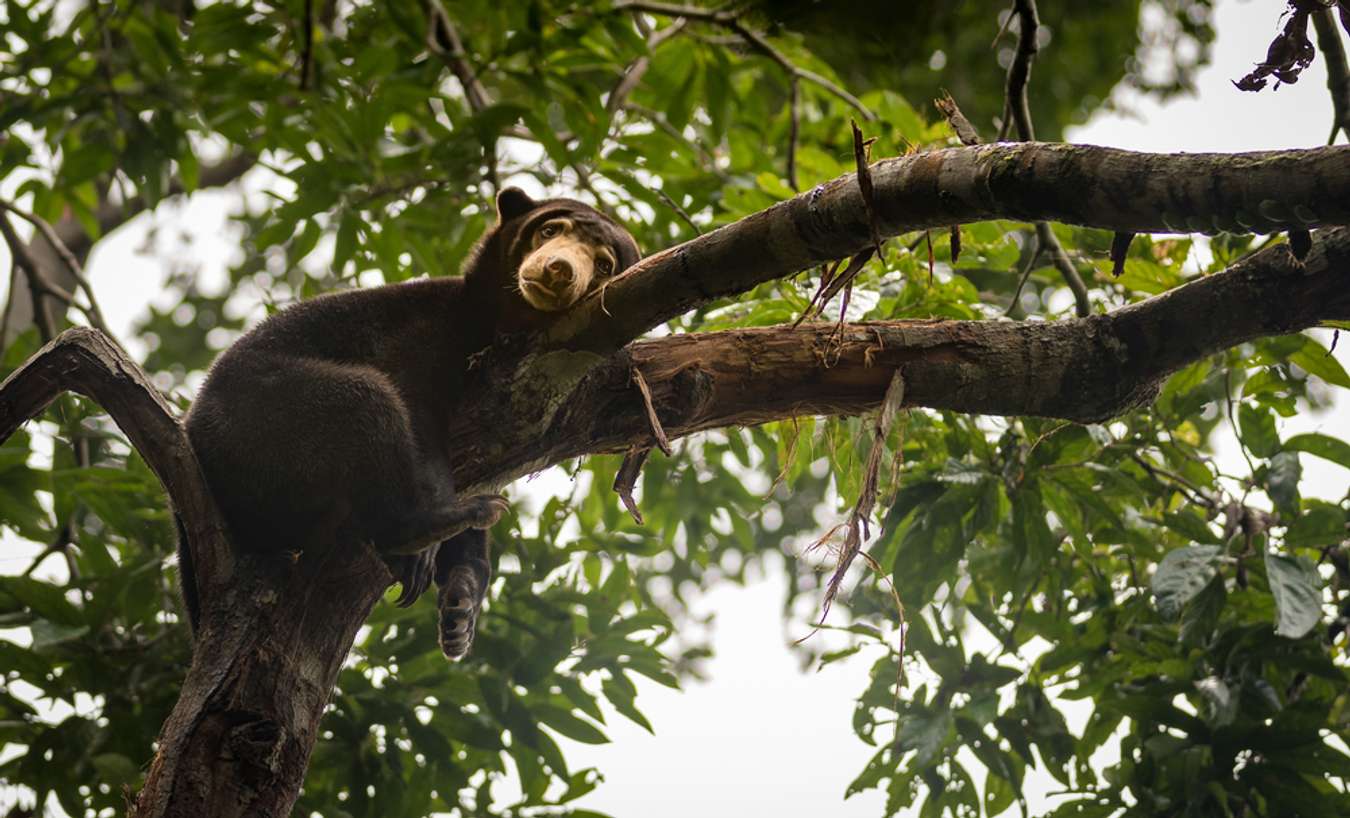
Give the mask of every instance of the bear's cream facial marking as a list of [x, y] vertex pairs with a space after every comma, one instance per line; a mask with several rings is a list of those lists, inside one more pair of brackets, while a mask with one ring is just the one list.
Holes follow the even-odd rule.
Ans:
[[535, 229], [531, 241], [534, 248], [520, 265], [516, 284], [524, 299], [532, 306], [542, 311], [558, 311], [569, 308], [615, 272], [617, 255], [612, 248], [594, 238], [573, 219], [561, 216], [542, 221]]

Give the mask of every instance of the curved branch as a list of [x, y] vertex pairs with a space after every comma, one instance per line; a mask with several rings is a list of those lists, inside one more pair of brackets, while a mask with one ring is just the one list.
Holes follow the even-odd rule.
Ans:
[[[993, 219], [1050, 220], [1123, 232], [1270, 232], [1350, 225], [1350, 146], [1229, 154], [1147, 154], [1102, 147], [1048, 143], [1018, 143], [961, 147], [911, 154], [878, 162], [870, 168], [878, 229], [884, 238], [912, 231]], [[829, 260], [850, 257], [871, 244], [871, 228], [854, 173], [848, 174], [741, 220], [644, 259], [597, 294], [561, 316], [548, 330], [546, 344], [604, 352], [615, 350], [651, 328], [699, 304], [748, 290], [767, 280], [787, 276]]]
[[218, 571], [224, 571], [230, 559], [224, 546], [220, 518], [176, 414], [142, 370], [113, 340], [96, 329], [77, 327], [61, 333], [0, 384], [0, 441], [7, 439], [21, 424], [38, 415], [63, 392], [71, 391], [91, 398], [108, 412], [165, 487], [173, 506], [188, 528], [193, 543], [217, 542], [221, 549], [201, 549], [195, 553], [198, 586], [205, 586]]
[[1034, 0], [1014, 0], [1014, 7], [1009, 19], [1014, 15], [1019, 21], [1019, 32], [1017, 48], [1006, 77], [1004, 117], [996, 141], [1003, 141], [1008, 135], [1012, 126], [1016, 125], [1018, 137], [1021, 141], [1035, 141], [1027, 91], [1033, 62], [1038, 53], [1037, 32], [1040, 24], [1037, 10]]

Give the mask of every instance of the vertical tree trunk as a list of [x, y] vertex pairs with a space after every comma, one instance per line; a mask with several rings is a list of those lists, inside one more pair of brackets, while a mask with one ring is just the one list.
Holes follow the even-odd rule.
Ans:
[[381, 559], [369, 547], [354, 547], [339, 555], [338, 547], [329, 553], [302, 555], [298, 560], [247, 558], [238, 562], [233, 591], [204, 600], [203, 621], [192, 664], [175, 709], [161, 731], [156, 755], [132, 814], [138, 818], [235, 818], [289, 815], [301, 787], [322, 716], [342, 666], [359, 629], [389, 583], [389, 574]]

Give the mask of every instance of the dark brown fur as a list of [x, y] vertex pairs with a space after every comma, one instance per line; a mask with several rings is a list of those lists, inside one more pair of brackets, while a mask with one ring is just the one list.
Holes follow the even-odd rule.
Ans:
[[[507, 506], [499, 495], [456, 497], [451, 477], [454, 454], [446, 443], [451, 418], [463, 394], [468, 357], [492, 344], [498, 333], [528, 330], [548, 316], [524, 298], [517, 273], [530, 261], [532, 302], [543, 292], [568, 307], [588, 259], [613, 261], [615, 274], [638, 260], [638, 250], [629, 233], [584, 203], [563, 199], [535, 202], [514, 188], [498, 196], [499, 223], [485, 234], [460, 278], [434, 278], [322, 296], [277, 312], [219, 356], [186, 420], [187, 432], [237, 548], [255, 553], [277, 554], [322, 549], [333, 543], [368, 542], [383, 553], [404, 589], [399, 604], [411, 604], [434, 578], [441, 587], [442, 648], [453, 657], [466, 651], [490, 573], [486, 532]], [[188, 549], [180, 539], [184, 593], [194, 629], [200, 612]], [[592, 275], [577, 298], [601, 280]], [[555, 258], [559, 246], [571, 261]]]

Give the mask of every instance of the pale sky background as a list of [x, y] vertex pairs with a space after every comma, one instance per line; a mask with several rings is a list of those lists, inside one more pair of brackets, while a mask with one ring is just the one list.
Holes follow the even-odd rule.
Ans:
[[[655, 737], [612, 712], [609, 716], [610, 745], [591, 746], [560, 739], [572, 770], [597, 766], [607, 779], [598, 790], [573, 804], [622, 818], [685, 818], [689, 815], [881, 816], [885, 795], [874, 790], [841, 802], [845, 788], [875, 751], [852, 734], [853, 698], [864, 689], [873, 656], [866, 653], [816, 672], [803, 672], [787, 644], [807, 631], [813, 608], [805, 606], [786, 624], [780, 612], [786, 583], [779, 566], [742, 588], [724, 586], [705, 596], [695, 610], [717, 613], [713, 644], [717, 656], [705, 665], [711, 681], [690, 684], [680, 693], [640, 679], [638, 705], [656, 729]], [[1199, 75], [1199, 95], [1162, 105], [1121, 93], [1118, 97], [1135, 115], [1103, 114], [1068, 134], [1069, 141], [1151, 151], [1238, 151], [1323, 145], [1330, 126], [1330, 107], [1320, 55], [1298, 84], [1256, 94], [1239, 93], [1230, 83], [1266, 53], [1283, 2], [1222, 0], [1217, 11], [1218, 37], [1211, 66]], [[146, 236], [143, 218], [100, 243], [88, 266], [93, 286], [110, 325], [123, 339], [148, 302], [163, 298], [164, 265], [136, 252]], [[238, 251], [236, 234], [224, 223], [238, 196], [223, 191], [195, 195], [190, 205], [161, 205], [159, 217], [194, 233], [203, 276], [217, 275]], [[1317, 458], [1304, 456], [1304, 493], [1331, 498], [1342, 496], [1350, 482], [1350, 471]], [[1281, 435], [1314, 430], [1344, 438], [1350, 426], [1350, 402], [1343, 400], [1334, 411], [1282, 421]], [[1058, 786], [1044, 776], [1028, 780], [1033, 815], [1050, 811], [1058, 800], [1044, 794]], [[512, 490], [513, 498], [535, 508], [557, 480], [545, 477]], [[11, 535], [0, 540], [0, 572], [25, 563]], [[1350, 369], [1350, 339], [1343, 338], [1336, 356]], [[0, 811], [12, 801], [13, 788], [0, 787]], [[1327, 345], [1330, 332], [1318, 336]]]

